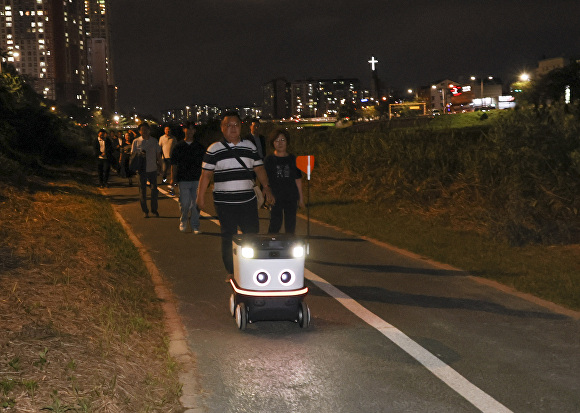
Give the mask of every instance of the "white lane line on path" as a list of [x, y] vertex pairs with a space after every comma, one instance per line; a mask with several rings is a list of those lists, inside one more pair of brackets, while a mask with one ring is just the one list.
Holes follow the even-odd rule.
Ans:
[[[511, 413], [512, 411], [497, 401], [492, 397], [474, 385], [453, 369], [398, 329], [373, 313], [349, 296], [322, 278], [305, 268], [305, 276], [321, 289], [366, 323], [377, 330], [416, 360], [433, 374], [482, 412], [489, 413]], [[201, 211], [202, 216], [213, 218], [210, 214]], [[215, 219], [209, 219], [214, 223], [219, 226], [219, 221]], [[166, 191], [160, 189], [165, 195], [170, 196]], [[174, 200], [178, 201], [177, 197], [173, 196]]]
[[316, 285], [354, 314], [372, 327], [376, 329], [386, 337], [420, 363], [432, 373], [482, 412], [493, 413], [512, 412], [510, 410], [474, 385], [446, 364], [394, 326], [388, 323], [364, 307], [359, 303], [325, 280], [305, 268], [305, 276]]

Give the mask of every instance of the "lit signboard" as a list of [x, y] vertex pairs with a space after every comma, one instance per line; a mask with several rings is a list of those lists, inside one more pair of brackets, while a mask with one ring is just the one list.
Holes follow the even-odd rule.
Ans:
[[458, 96], [462, 94], [462, 87], [458, 85], [450, 84], [449, 83], [448, 87], [450, 91], [453, 96]]

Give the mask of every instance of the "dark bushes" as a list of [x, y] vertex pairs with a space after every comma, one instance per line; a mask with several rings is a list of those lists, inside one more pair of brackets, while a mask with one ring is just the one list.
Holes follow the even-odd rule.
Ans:
[[580, 109], [576, 106], [554, 106], [540, 113], [524, 110], [513, 111], [497, 117], [490, 126], [441, 130], [431, 128], [401, 129], [362, 133], [351, 133], [343, 130], [298, 133], [293, 143], [293, 151], [298, 154], [312, 154], [316, 156], [316, 178], [313, 183], [317, 190], [339, 197], [381, 203], [390, 207], [439, 216], [451, 216], [452, 225], [467, 229], [477, 228], [490, 236], [502, 238], [517, 246], [527, 243], [580, 243]]
[[80, 156], [87, 153], [86, 145], [80, 127], [75, 126], [65, 118], [60, 117], [50, 111], [29, 86], [19, 77], [9, 71], [0, 74], [0, 130], [0, 151], [7, 157], [26, 165], [33, 166], [39, 163], [50, 164], [69, 164], [77, 161]]

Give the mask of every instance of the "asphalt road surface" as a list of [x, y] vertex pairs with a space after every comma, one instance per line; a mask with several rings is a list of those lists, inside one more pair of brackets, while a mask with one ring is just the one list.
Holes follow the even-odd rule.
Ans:
[[[240, 332], [228, 309], [230, 287], [224, 282], [225, 272], [221, 261], [219, 227], [208, 217], [202, 218], [202, 234], [180, 233], [178, 229], [179, 206], [176, 200], [162, 194], [159, 205], [160, 218], [144, 218], [138, 203], [138, 187], [128, 187], [125, 180], [113, 177], [107, 196], [149, 251], [160, 271], [172, 287], [196, 362], [200, 393], [207, 412], [478, 412], [580, 412], [580, 323], [577, 319], [553, 312], [536, 304], [476, 282], [463, 272], [431, 264], [326, 226], [311, 223], [310, 255], [306, 263], [306, 285], [310, 290], [305, 300], [312, 312], [311, 326], [303, 329], [293, 322], [255, 322]], [[261, 233], [267, 232], [268, 212], [261, 209]], [[297, 234], [306, 235], [306, 222], [299, 219]]]

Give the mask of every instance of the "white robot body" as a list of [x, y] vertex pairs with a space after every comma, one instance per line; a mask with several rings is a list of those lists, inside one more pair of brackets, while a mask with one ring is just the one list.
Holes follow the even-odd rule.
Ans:
[[304, 286], [304, 267], [306, 251], [306, 247], [303, 239], [294, 236], [278, 235], [265, 235], [250, 234], [233, 236], [233, 245], [234, 278], [230, 281], [233, 291], [230, 298], [230, 311], [235, 318], [240, 329], [244, 329], [247, 322], [251, 323], [260, 320], [288, 320], [298, 322], [302, 328], [309, 325], [310, 319], [310, 311], [302, 299], [308, 293], [308, 288]]

